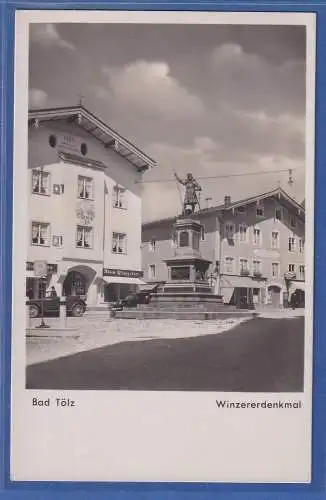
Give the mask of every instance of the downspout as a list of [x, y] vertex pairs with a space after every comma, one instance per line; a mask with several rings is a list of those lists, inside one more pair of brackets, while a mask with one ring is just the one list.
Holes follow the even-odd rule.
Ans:
[[214, 263], [215, 269], [216, 267], [216, 262], [218, 262], [218, 269], [216, 269], [216, 279], [215, 289], [215, 293], [220, 296], [221, 292], [220, 274], [221, 266], [221, 232], [220, 215], [216, 216], [215, 227], [215, 232], [214, 259]]

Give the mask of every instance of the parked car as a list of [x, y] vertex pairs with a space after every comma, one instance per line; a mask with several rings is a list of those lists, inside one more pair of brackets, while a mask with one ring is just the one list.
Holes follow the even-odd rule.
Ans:
[[[27, 305], [29, 306], [29, 314], [31, 318], [38, 317], [42, 315], [42, 304], [43, 306], [43, 312], [44, 316], [59, 315], [60, 309], [60, 297], [47, 297], [40, 299], [32, 299], [27, 301]], [[86, 309], [86, 303], [84, 298], [79, 296], [66, 296], [66, 304], [67, 316], [80, 317], [85, 313]]]
[[138, 304], [147, 304], [149, 303], [151, 298], [149, 293], [146, 291], [143, 292], [141, 291], [126, 296], [125, 298], [119, 300], [112, 304], [112, 309], [118, 310], [122, 310], [125, 307], [137, 307]]
[[114, 310], [123, 310], [124, 307], [136, 307], [140, 304], [149, 304], [151, 300], [151, 295], [157, 292], [157, 290], [162, 283], [158, 283], [145, 289], [128, 295], [124, 298], [117, 301], [112, 304], [111, 308]]

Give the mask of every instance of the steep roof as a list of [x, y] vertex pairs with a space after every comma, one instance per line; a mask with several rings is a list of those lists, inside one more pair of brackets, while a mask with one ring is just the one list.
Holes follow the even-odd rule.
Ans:
[[[271, 197], [275, 197], [285, 204], [291, 207], [295, 210], [304, 218], [305, 214], [305, 207], [299, 203], [293, 198], [281, 187], [277, 187], [276, 189], [266, 192], [258, 194], [238, 200], [232, 201], [226, 206], [224, 202], [213, 207], [202, 209], [197, 212], [197, 215], [204, 216], [216, 212], [228, 211], [233, 209], [251, 204]], [[176, 219], [176, 217], [168, 217], [163, 219], [155, 220], [143, 223], [142, 226], [144, 229], [148, 227], [154, 226], [158, 224], [164, 224], [173, 223]]]
[[49, 108], [47, 109], [29, 110], [28, 120], [30, 124], [38, 122], [55, 121], [61, 120], [62, 121], [72, 122], [102, 143], [105, 148], [112, 148], [118, 154], [124, 158], [136, 168], [140, 172], [153, 168], [157, 165], [154, 159], [150, 157], [116, 131], [110, 127], [103, 121], [81, 105], [77, 106]]

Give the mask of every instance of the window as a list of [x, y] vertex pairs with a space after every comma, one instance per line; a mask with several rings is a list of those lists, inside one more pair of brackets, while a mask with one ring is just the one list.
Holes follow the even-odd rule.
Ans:
[[156, 247], [156, 241], [157, 240], [153, 239], [149, 241], [149, 250], [152, 252], [154, 252]]
[[53, 236], [52, 239], [52, 244], [54, 247], [61, 248], [63, 245], [63, 236]]
[[275, 219], [281, 221], [282, 219], [282, 213], [281, 209], [275, 209]]
[[290, 214], [289, 215], [289, 222], [291, 227], [294, 228], [296, 227], [296, 217], [294, 215]]
[[201, 241], [204, 241], [205, 237], [205, 229], [203, 225], [201, 227], [200, 233], [200, 237]]
[[293, 272], [294, 274], [295, 270], [295, 264], [289, 264], [288, 266], [288, 270], [289, 272]]
[[112, 241], [112, 252], [115, 253], [125, 254], [126, 252], [126, 234], [122, 233], [118, 233], [114, 232], [113, 234]]
[[273, 249], [278, 249], [279, 247], [279, 233], [276, 231], [272, 231], [271, 245]]
[[240, 261], [240, 274], [245, 274], [245, 275], [249, 274], [248, 260], [243, 258], [241, 258]]
[[239, 207], [237, 207], [236, 210], [236, 214], [245, 214], [245, 207], [241, 206]]
[[76, 246], [79, 248], [92, 248], [92, 239], [93, 231], [91, 227], [85, 226], [77, 226], [76, 242]]
[[289, 237], [288, 242], [288, 248], [289, 252], [294, 252], [295, 250], [295, 238], [293, 237]]
[[263, 202], [259, 202], [257, 203], [256, 212], [256, 216], [259, 217], [263, 217], [264, 215], [264, 207], [262, 203]]
[[239, 225], [239, 241], [242, 243], [246, 243], [247, 241], [247, 236], [248, 232], [247, 230], [247, 226], [243, 225]]
[[152, 265], [149, 265], [149, 278], [150, 280], [154, 280], [156, 276], [156, 267], [153, 263]]
[[33, 222], [32, 225], [32, 244], [35, 245], [49, 246], [49, 239], [50, 225], [47, 223]]
[[49, 138], [49, 145], [53, 148], [55, 148], [57, 143], [57, 139], [55, 135], [50, 135]]
[[279, 267], [280, 269], [279, 263], [272, 263], [272, 277], [279, 277]]
[[300, 265], [299, 268], [299, 277], [301, 280], [305, 280], [305, 267], [304, 265]]
[[256, 274], [261, 274], [261, 261], [255, 260], [253, 260], [253, 273]]
[[126, 189], [120, 186], [116, 185], [113, 189], [113, 206], [116, 208], [126, 208], [126, 198], [125, 193], [126, 195]]
[[93, 199], [93, 179], [87, 177], [79, 176], [78, 179], [78, 197], [84, 199]]
[[235, 227], [233, 223], [226, 223], [225, 226], [225, 237], [228, 239], [233, 239], [234, 237]]
[[81, 153], [84, 157], [86, 155], [88, 150], [87, 145], [86, 143], [82, 143], [80, 148], [81, 152]]
[[39, 194], [48, 195], [49, 193], [49, 184], [50, 176], [49, 172], [45, 172], [41, 170], [33, 170], [32, 173], [32, 192], [35, 194]]
[[234, 272], [234, 258], [232, 257], [226, 257], [225, 260], [225, 273], [228, 273], [233, 274]]
[[37, 294], [39, 299], [45, 298], [46, 296], [46, 286], [47, 288], [46, 282], [42, 281], [41, 280], [38, 284], [38, 294]]
[[256, 245], [260, 246], [261, 244], [261, 232], [259, 228], [254, 228], [253, 233], [253, 241], [254, 245]]
[[305, 241], [302, 237], [299, 241], [299, 251], [300, 253], [304, 253], [304, 249]]

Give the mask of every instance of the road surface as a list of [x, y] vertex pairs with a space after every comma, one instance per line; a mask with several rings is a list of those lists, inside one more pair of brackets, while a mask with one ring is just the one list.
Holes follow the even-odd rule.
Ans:
[[298, 392], [303, 390], [304, 360], [304, 317], [289, 319], [275, 319], [257, 318], [241, 324], [226, 333], [182, 339], [161, 339], [125, 342], [79, 353], [27, 367], [27, 378], [26, 385], [28, 389], [92, 390], [157, 390], [253, 392]]

